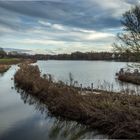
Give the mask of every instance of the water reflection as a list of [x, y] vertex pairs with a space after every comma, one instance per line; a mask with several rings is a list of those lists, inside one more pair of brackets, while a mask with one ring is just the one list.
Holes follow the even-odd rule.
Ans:
[[[86, 139], [90, 139], [90, 138], [94, 139], [103, 138], [107, 138], [107, 136], [101, 134], [97, 131], [94, 131], [89, 129], [85, 126], [79, 124], [73, 121], [62, 120], [62, 118], [56, 118], [52, 116], [48, 113], [47, 107], [46, 105], [42, 103], [36, 98], [30, 95], [19, 89], [18, 90], [19, 94], [20, 93], [21, 98], [24, 102], [26, 104], [33, 105], [36, 111], [42, 112], [41, 113], [43, 117], [44, 115], [44, 117], [46, 121], [38, 121], [40, 129], [46, 130], [47, 136], [44, 137], [46, 137], [50, 140], [71, 140]], [[42, 140], [42, 137], [41, 138]]]
[[38, 139], [45, 140], [69, 140], [87, 138], [91, 139], [90, 138], [94, 139], [99, 138], [104, 138], [108, 137], [100, 134], [96, 131], [91, 131], [84, 126], [79, 125], [75, 122], [61, 120], [57, 118], [50, 116], [46, 107], [46, 106], [36, 99], [29, 95], [18, 89], [12, 88], [10, 87], [14, 87], [14, 81], [10, 79], [13, 78], [14, 73], [16, 72], [17, 68], [16, 66], [12, 66], [1, 78], [0, 76], [0, 140], [33, 140], [40, 140]]
[[4, 74], [5, 73], [0, 73], [0, 77], [2, 77]]
[[6, 72], [0, 72], [0, 77], [3, 77], [4, 76]]

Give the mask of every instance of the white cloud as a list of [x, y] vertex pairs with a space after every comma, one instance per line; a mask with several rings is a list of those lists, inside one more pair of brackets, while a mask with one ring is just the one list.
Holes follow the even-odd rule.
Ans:
[[44, 20], [39, 20], [38, 23], [39, 23], [46, 26], [50, 26], [53, 25], [49, 22], [43, 21]]
[[100, 40], [108, 38], [114, 37], [116, 36], [110, 33], [96, 32], [95, 31], [87, 35], [86, 39], [89, 40]]
[[59, 30], [64, 30], [65, 29], [64, 26], [63, 26], [59, 24], [54, 24], [53, 23], [52, 28]]
[[64, 26], [63, 26], [59, 24], [53, 24], [49, 22], [41, 20], [39, 20], [38, 23], [40, 23], [40, 24], [51, 28], [57, 30], [65, 30]]
[[132, 4], [128, 3], [124, 0], [114, 0], [116, 1], [112, 0], [104, 0], [100, 1], [98, 0], [94, 1], [92, 0], [94, 4], [95, 1], [100, 7], [108, 12], [112, 11], [111, 12], [113, 13], [109, 13], [113, 15], [111, 16], [118, 17], [122, 16], [123, 13], [132, 7]]
[[[25, 31], [27, 32], [12, 32], [8, 40], [4, 38], [3, 37], [3, 42], [0, 43], [0, 45], [6, 44], [8, 48], [10, 45], [15, 47], [16, 45], [19, 49], [19, 45], [22, 48], [35, 48], [33, 52], [40, 53], [47, 53], [51, 52], [58, 53], [70, 53], [76, 51], [80, 51], [84, 52], [89, 51], [101, 51], [105, 50], [106, 51], [111, 50], [111, 45], [114, 38], [114, 34], [106, 32], [101, 32], [93, 30], [89, 30], [78, 28], [69, 27], [55, 24], [48, 24], [47, 22], [47, 25], [52, 25], [48, 28], [47, 28], [43, 26], [37, 26], [28, 30]], [[47, 49], [47, 51], [43, 50]]]
[[35, 45], [47, 45], [45, 46], [49, 45], [47, 46], [52, 45], [64, 45], [64, 41], [57, 41], [51, 40], [37, 39], [24, 39], [22, 40], [18, 40], [17, 43], [25, 44], [30, 45], [28, 44]]

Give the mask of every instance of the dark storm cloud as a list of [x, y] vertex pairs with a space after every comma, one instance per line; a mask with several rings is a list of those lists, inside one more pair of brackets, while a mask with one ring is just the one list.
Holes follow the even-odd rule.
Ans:
[[[73, 0], [69, 1], [65, 0], [54, 0], [50, 1], [11, 1], [13, 2], [7, 1], [9, 2], [1, 1], [0, 4], [0, 9], [2, 16], [7, 16], [8, 19], [8, 15], [11, 16], [11, 12], [17, 15], [18, 18], [21, 18], [21, 16], [27, 16], [32, 18], [49, 20], [53, 23], [54, 23], [75, 27], [88, 29], [99, 30], [106, 28], [112, 28], [120, 26], [120, 17], [114, 17], [113, 14], [115, 12], [114, 9], [105, 9], [97, 3], [97, 0]], [[13, 21], [11, 22], [5, 19], [4, 21], [0, 20], [0, 23], [9, 26], [11, 25], [14, 29], [14, 25], [15, 26], [19, 27], [21, 23], [17, 24], [13, 24]], [[128, 4], [133, 2], [132, 0], [127, 0]], [[26, 21], [27, 20], [23, 21], [26, 22]]]
[[126, 3], [135, 4], [133, 5], [139, 4], [139, 0], [135, 1], [137, 0], [125, 0]]

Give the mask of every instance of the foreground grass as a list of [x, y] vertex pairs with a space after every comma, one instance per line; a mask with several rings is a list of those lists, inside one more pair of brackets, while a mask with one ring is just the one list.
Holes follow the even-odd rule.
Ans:
[[86, 125], [91, 128], [100, 130], [104, 133], [109, 135], [111, 139], [112, 138], [131, 138], [140, 139], [140, 97], [131, 95], [116, 93], [106, 92], [99, 94], [93, 94], [81, 95], [78, 90], [69, 87], [62, 83], [63, 82], [56, 83], [46, 77], [48, 76], [41, 77], [39, 69], [37, 66], [22, 65], [15, 75], [15, 80], [16, 86], [21, 88], [28, 93], [38, 98], [42, 103], [46, 104], [50, 113], [56, 116], [62, 117], [66, 119], [73, 120]]
[[2, 58], [4, 59], [0, 59], [0, 64], [11, 65], [12, 64], [16, 64], [22, 61], [21, 59], [15, 58]]

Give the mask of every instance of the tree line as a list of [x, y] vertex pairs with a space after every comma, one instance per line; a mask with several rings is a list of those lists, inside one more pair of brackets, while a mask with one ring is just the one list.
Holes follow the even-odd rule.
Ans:
[[15, 53], [9, 52], [8, 54], [4, 53], [3, 57], [16, 58], [24, 58], [24, 59], [28, 58], [40, 60], [102, 60], [113, 61], [111, 60], [118, 61], [140, 61], [140, 59], [135, 58], [135, 55], [134, 54], [128, 55], [128, 54], [124, 52], [125, 53], [111, 52], [84, 52], [86, 53], [80, 52], [74, 52], [70, 54], [59, 54], [55, 55], [47, 54], [37, 54], [33, 55], [24, 53], [13, 52]]

